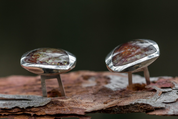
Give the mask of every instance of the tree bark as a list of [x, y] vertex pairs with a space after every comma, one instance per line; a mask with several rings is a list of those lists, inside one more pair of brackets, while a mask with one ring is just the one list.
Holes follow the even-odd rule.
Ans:
[[[3, 115], [23, 114], [38, 115], [46, 115], [67, 114], [84, 115], [87, 113], [91, 113], [95, 112], [115, 114], [127, 113], [140, 112], [144, 112], [148, 114], [161, 115], [178, 115], [178, 101], [177, 103], [178, 95], [177, 96], [178, 88], [178, 78], [166, 77], [160, 77], [150, 78], [151, 82], [150, 86], [146, 84], [144, 77], [133, 75], [133, 84], [128, 87], [128, 75], [123, 73], [100, 72], [84, 71], [78, 71], [60, 75], [65, 89], [66, 94], [66, 98], [61, 96], [59, 89], [58, 84], [56, 79], [50, 79], [46, 80], [46, 84], [48, 95], [48, 97], [52, 99], [49, 103], [43, 106], [22, 108], [18, 107], [9, 108], [3, 109], [5, 108], [0, 107], [0, 114]], [[23, 95], [42, 95], [41, 85], [41, 81], [40, 76], [33, 77], [31, 76], [9, 76], [11, 77], [0, 78], [0, 94]], [[5, 98], [3, 101], [7, 101]], [[83, 118], [89, 118], [84, 116]], [[0, 99], [1, 104], [2, 99]]]

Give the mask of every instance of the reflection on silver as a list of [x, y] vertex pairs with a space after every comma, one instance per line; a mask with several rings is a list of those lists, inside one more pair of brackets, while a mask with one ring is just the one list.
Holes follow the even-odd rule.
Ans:
[[127, 64], [120, 66], [114, 66], [112, 61], [113, 55], [113, 53], [116, 49], [117, 48], [123, 45], [120, 45], [115, 48], [109, 53], [105, 59], [105, 62], [107, 67], [109, 71], [116, 72], [128, 72], [129, 84], [129, 85], [132, 84], [132, 74], [133, 72], [144, 71], [144, 74], [148, 85], [150, 83], [149, 76], [149, 72], [147, 66], [151, 64], [153, 62], [158, 58], [160, 54], [159, 47], [156, 42], [152, 41], [153, 40], [143, 39], [137, 39], [135, 40], [143, 41], [149, 44], [150, 45], [152, 45], [156, 50], [155, 52], [149, 55], [137, 60]]
[[[35, 50], [32, 50], [28, 52], [23, 55], [22, 56], [20, 62], [22, 67], [31, 72], [36, 74], [43, 75], [52, 75], [56, 74], [63, 73], [67, 72], [74, 68], [76, 63], [76, 57], [71, 53], [67, 51], [63, 50], [64, 51], [66, 52], [69, 58], [69, 64], [64, 66], [57, 65], [53, 65], [39, 64], [29, 63], [25, 62], [25, 59], [28, 54], [38, 49], [34, 49]], [[39, 49], [41, 48], [37, 48]]]
[[37, 48], [39, 49], [35, 49], [28, 52], [23, 55], [22, 56], [20, 62], [21, 66], [27, 70], [33, 73], [41, 75], [41, 83], [42, 87], [43, 97], [47, 97], [46, 87], [45, 82], [46, 79], [55, 78], [57, 78], [59, 86], [61, 93], [62, 96], [65, 96], [65, 93], [62, 83], [60, 76], [61, 73], [63, 73], [67, 72], [71, 70], [75, 67], [76, 63], [76, 57], [71, 53], [67, 51], [63, 50], [64, 51], [66, 52], [68, 57], [69, 57], [69, 63], [70, 64], [61, 66], [59, 65], [42, 64], [28, 63], [26, 62], [25, 59], [28, 54], [36, 50], [40, 49], [42, 48]]

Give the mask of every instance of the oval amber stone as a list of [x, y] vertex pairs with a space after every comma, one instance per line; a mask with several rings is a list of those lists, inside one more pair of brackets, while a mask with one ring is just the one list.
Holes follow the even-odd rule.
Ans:
[[25, 60], [26, 63], [39, 64], [54, 65], [59, 65], [64, 66], [69, 64], [69, 59], [68, 55], [65, 51], [61, 49], [47, 48], [42, 48], [34, 50], [27, 55], [24, 60]]
[[112, 55], [112, 61], [114, 66], [120, 66], [128, 64], [145, 57], [155, 52], [156, 52], [156, 48], [151, 44], [148, 42], [144, 40], [134, 40], [136, 41], [131, 41], [121, 45], [122, 46], [118, 46], [114, 51]]

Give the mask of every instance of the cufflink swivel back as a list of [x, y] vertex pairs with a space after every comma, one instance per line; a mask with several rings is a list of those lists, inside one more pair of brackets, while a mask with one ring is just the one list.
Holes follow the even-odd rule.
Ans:
[[62, 96], [65, 96], [65, 92], [60, 76], [61, 73], [64, 73], [74, 68], [76, 63], [76, 57], [72, 54], [69, 52], [62, 49], [46, 48], [39, 48], [30, 51], [26, 53], [21, 57], [21, 61], [20, 62], [22, 67], [31, 72], [37, 74], [41, 75], [41, 83], [42, 87], [43, 97], [47, 97], [47, 94], [45, 82], [46, 79], [57, 78], [58, 83], [60, 91]]
[[146, 81], [147, 84], [150, 84], [150, 77], [149, 72], [147, 67], [152, 63], [159, 57], [160, 53], [157, 43], [151, 40], [143, 39], [135, 39], [137, 40], [130, 41], [121, 45], [118, 46], [111, 51], [107, 56], [105, 60], [106, 65], [108, 69], [109, 70], [113, 72], [118, 72], [123, 73], [121, 72], [126, 72], [128, 73], [128, 77], [129, 85], [133, 84], [132, 83], [132, 73], [142, 71], [144, 71], [144, 74]]

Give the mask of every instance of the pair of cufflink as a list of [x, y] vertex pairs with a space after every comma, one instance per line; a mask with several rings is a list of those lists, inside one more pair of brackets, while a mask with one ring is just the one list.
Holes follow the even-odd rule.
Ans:
[[[133, 84], [132, 83], [132, 73], [142, 71], [144, 71], [144, 74], [147, 84], [150, 84], [150, 79], [149, 72], [147, 66], [151, 64], [153, 62], [159, 57], [160, 53], [157, 43], [151, 40], [143, 39], [135, 39], [137, 40], [130, 41], [126, 43], [119, 45], [110, 52], [107, 56], [105, 60], [106, 65], [108, 69], [109, 70], [113, 72], [128, 72], [128, 77], [129, 85]], [[31, 72], [37, 74], [41, 75], [41, 81], [43, 97], [47, 97], [46, 87], [45, 82], [46, 79], [57, 78], [58, 83], [61, 93], [62, 96], [65, 96], [65, 92], [60, 76], [61, 73], [64, 73], [74, 68], [76, 64], [76, 57], [71, 53], [67, 51], [62, 49], [46, 48], [39, 48], [30, 51], [26, 53], [21, 57], [21, 61], [20, 62], [22, 67]]]

